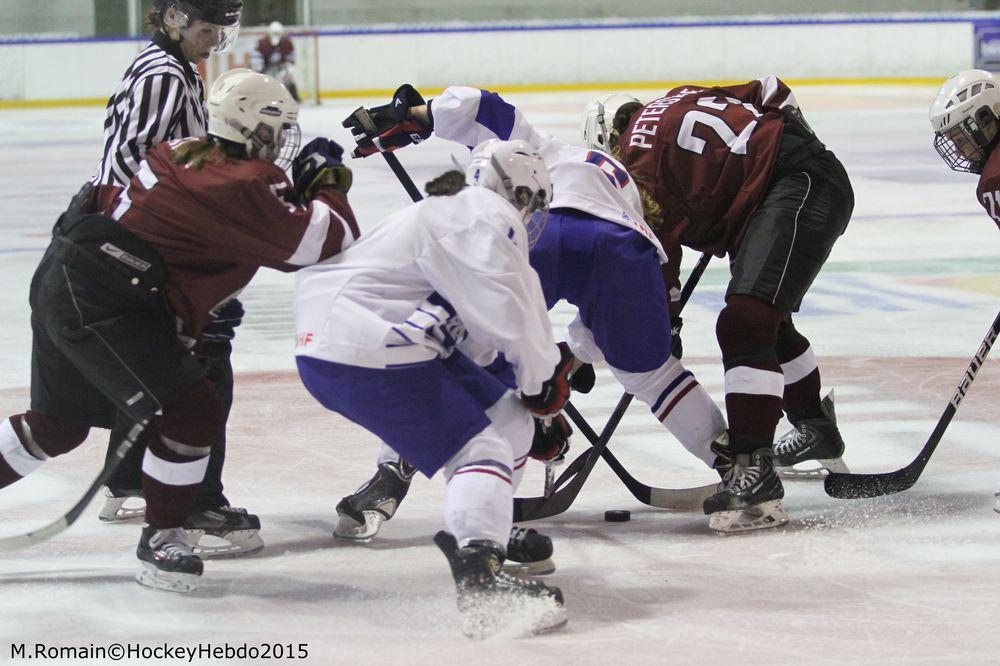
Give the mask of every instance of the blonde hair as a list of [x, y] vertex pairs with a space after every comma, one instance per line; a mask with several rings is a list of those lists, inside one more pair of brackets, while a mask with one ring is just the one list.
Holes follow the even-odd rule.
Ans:
[[656, 230], [664, 224], [662, 207], [648, 189], [636, 181], [636, 184], [639, 191], [643, 212], [644, 219], [651, 229]]
[[173, 160], [175, 164], [183, 164], [190, 169], [197, 170], [202, 168], [205, 163], [221, 164], [231, 157], [222, 145], [208, 138], [202, 138], [186, 141], [174, 149]]

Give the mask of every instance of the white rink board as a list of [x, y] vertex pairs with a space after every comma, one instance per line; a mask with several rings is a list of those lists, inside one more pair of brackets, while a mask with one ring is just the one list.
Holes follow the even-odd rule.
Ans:
[[[8, 663], [11, 643], [81, 645], [133, 642], [149, 645], [308, 643], [308, 664], [465, 663], [552, 664], [667, 663], [813, 664], [996, 663], [1000, 642], [994, 624], [1000, 612], [1000, 516], [991, 511], [993, 486], [1000, 480], [1000, 416], [994, 399], [1000, 389], [1000, 361], [987, 361], [919, 484], [897, 497], [851, 502], [828, 499], [816, 483], [789, 482], [785, 504], [792, 521], [784, 530], [724, 538], [709, 533], [704, 515], [645, 509], [601, 462], [569, 512], [534, 525], [555, 538], [557, 571], [550, 579], [565, 591], [570, 621], [565, 630], [543, 637], [471, 643], [459, 635], [448, 566], [430, 538], [443, 525], [441, 480], [418, 479], [396, 518], [366, 547], [333, 542], [334, 504], [370, 476], [376, 453], [375, 438], [316, 406], [293, 376], [292, 277], [262, 270], [243, 296], [248, 315], [236, 339], [237, 386], [224, 481], [230, 500], [261, 515], [266, 549], [250, 559], [207, 562], [203, 586], [189, 597], [146, 590], [133, 583], [138, 527], [100, 525], [92, 505], [76, 525], [47, 544], [0, 558], [0, 655]], [[796, 321], [813, 342], [828, 386], [835, 387], [849, 466], [858, 471], [885, 471], [909, 463], [929, 434], [1000, 303], [1000, 248], [996, 228], [974, 200], [975, 178], [949, 172], [933, 151], [925, 113], [934, 88], [802, 87], [795, 90], [815, 130], [845, 162], [857, 192], [855, 215]], [[7, 286], [0, 296], [0, 416], [26, 408], [30, 345], [26, 289], [56, 215], [96, 165], [104, 109], [0, 111], [0, 228], [0, 263]], [[83, 447], [0, 494], [0, 535], [38, 527], [72, 505], [103, 460], [104, 432], [95, 432]], [[679, 487], [706, 484], [713, 476], [680, 448], [639, 404], [622, 423], [611, 447], [634, 475], [653, 485]], [[713, 330], [725, 283], [724, 260], [714, 261], [685, 314], [684, 343], [687, 362], [714, 398], [722, 398], [722, 375]], [[405, 194], [380, 158], [352, 162], [356, 176], [351, 198], [364, 228], [407, 202]], [[534, 123], [573, 141], [588, 93], [510, 95]], [[449, 153], [464, 151], [434, 139], [398, 154], [419, 184], [449, 167]], [[363, 99], [302, 109], [304, 139], [323, 133], [347, 143], [340, 121]], [[595, 393], [576, 399], [591, 424], [602, 425], [621, 391], [603, 370]], [[631, 509], [632, 521], [621, 525], [602, 522], [605, 509]], [[541, 489], [541, 470], [532, 464], [521, 492], [534, 495]], [[573, 313], [561, 306], [553, 314], [557, 337]]]

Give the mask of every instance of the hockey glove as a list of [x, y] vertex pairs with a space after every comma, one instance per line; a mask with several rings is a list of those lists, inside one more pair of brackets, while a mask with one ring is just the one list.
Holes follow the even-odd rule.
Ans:
[[682, 341], [680, 336], [680, 332], [683, 325], [683, 320], [681, 316], [677, 315], [670, 318], [671, 332], [671, 355], [675, 358], [679, 360], [682, 358], [683, 352]]
[[568, 346], [565, 342], [560, 342], [558, 346], [561, 358], [555, 368], [552, 377], [543, 383], [541, 392], [534, 395], [526, 395], [522, 394], [521, 399], [524, 405], [536, 415], [547, 416], [558, 413], [569, 399], [570, 387], [568, 376], [575, 359]]
[[562, 460], [570, 448], [570, 437], [573, 431], [565, 416], [560, 413], [551, 418], [535, 418], [535, 430], [529, 455], [534, 459], [545, 462], [557, 462]]
[[302, 148], [292, 165], [293, 184], [296, 191], [304, 201], [311, 201], [322, 187], [332, 187], [346, 194], [350, 189], [352, 182], [352, 174], [350, 169], [344, 165], [342, 160], [343, 148], [334, 141], [320, 137], [311, 141]]
[[573, 371], [570, 377], [570, 386], [573, 391], [585, 394], [589, 393], [594, 387], [596, 380], [596, 374], [593, 365], [588, 363], [583, 363]]
[[365, 127], [357, 115], [353, 114], [343, 122], [343, 126], [350, 129], [357, 143], [356, 147], [352, 154], [355, 158], [366, 157], [379, 152], [391, 152], [407, 145], [419, 143], [428, 138], [432, 132], [432, 125], [409, 115], [411, 107], [420, 106], [427, 104], [421, 94], [409, 84], [404, 84], [398, 88], [389, 104], [374, 107], [366, 109], [375, 127]]

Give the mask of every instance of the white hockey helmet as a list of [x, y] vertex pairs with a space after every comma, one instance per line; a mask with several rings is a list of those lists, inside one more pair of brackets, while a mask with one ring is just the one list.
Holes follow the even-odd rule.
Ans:
[[300, 141], [300, 132], [298, 124], [298, 105], [280, 82], [268, 76], [246, 69], [237, 68], [228, 71], [216, 80], [207, 96], [209, 113], [208, 134], [245, 146], [248, 157], [271, 162], [286, 170], [297, 153]]
[[272, 21], [269, 25], [267, 31], [269, 38], [271, 44], [275, 46], [278, 44], [285, 33], [285, 29], [282, 23], [278, 21]]
[[935, 134], [934, 145], [940, 156], [953, 170], [979, 174], [997, 141], [1000, 112], [1000, 81], [989, 71], [972, 69], [962, 71], [948, 79], [942, 86], [930, 107], [929, 118]]
[[553, 190], [548, 170], [542, 158], [532, 146], [523, 140], [504, 141], [492, 139], [479, 144], [472, 152], [470, 162], [465, 172], [467, 185], [485, 187], [499, 194], [512, 204], [520, 213], [528, 235], [529, 247], [534, 246], [540, 236], [547, 219], [548, 206], [552, 200]]
[[583, 142], [585, 147], [592, 150], [598, 150], [610, 153], [617, 144], [618, 139], [631, 115], [643, 105], [639, 100], [627, 94], [616, 93], [607, 96], [600, 100], [593, 101], [586, 107], [583, 125]]

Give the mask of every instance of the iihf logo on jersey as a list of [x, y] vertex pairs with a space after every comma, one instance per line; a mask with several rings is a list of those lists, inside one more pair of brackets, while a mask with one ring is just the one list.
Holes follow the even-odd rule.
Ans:
[[302, 333], [298, 333], [296, 337], [296, 343], [298, 347], [305, 347], [309, 345], [314, 339], [314, 334], [311, 332], [306, 332]]

